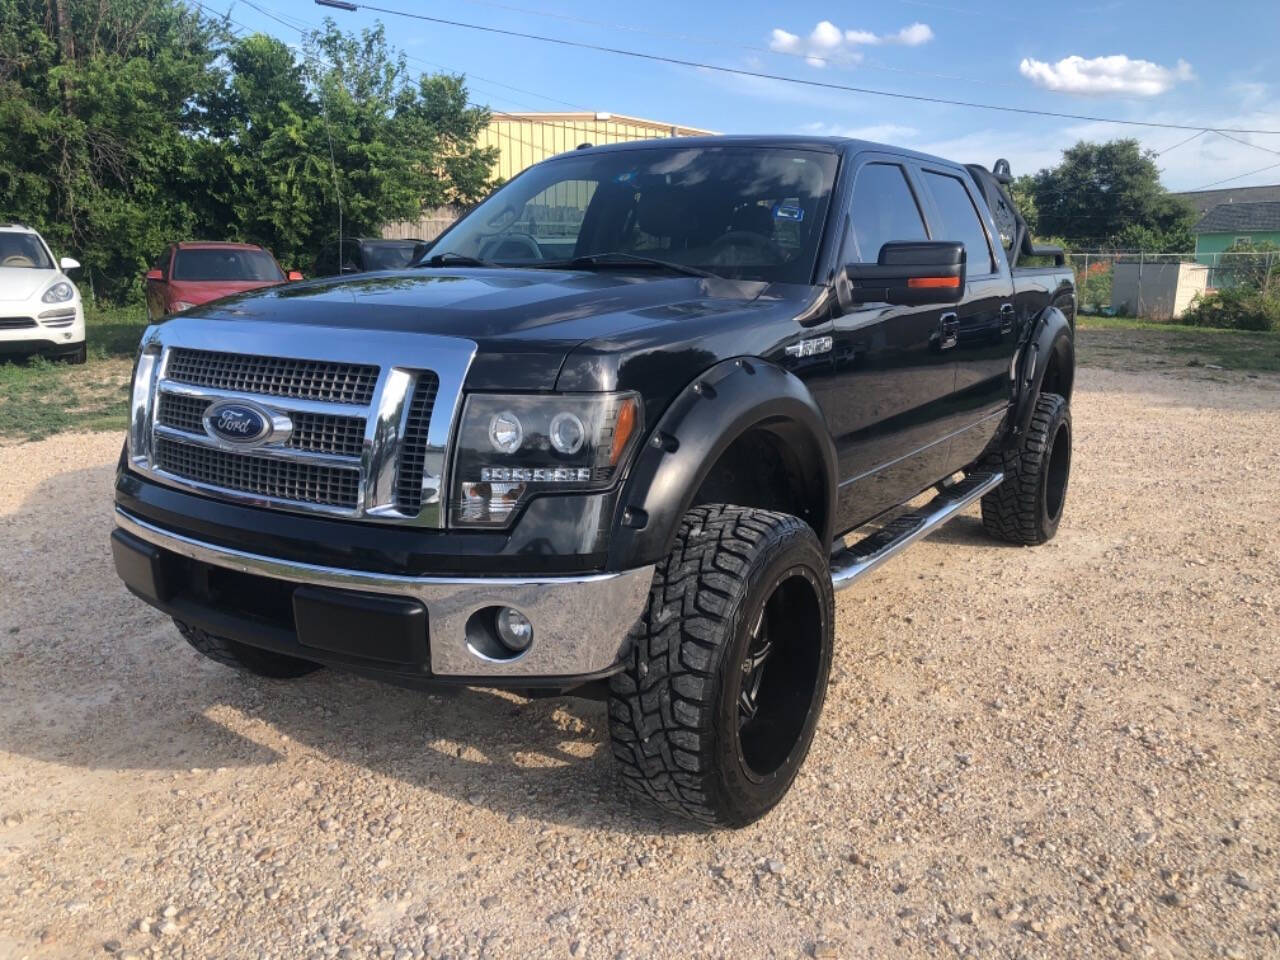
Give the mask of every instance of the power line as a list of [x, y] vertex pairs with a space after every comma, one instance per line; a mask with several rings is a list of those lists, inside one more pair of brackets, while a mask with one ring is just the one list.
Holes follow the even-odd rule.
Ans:
[[1256, 144], [1250, 142], [1227, 134], [1218, 129], [1214, 131], [1215, 132], [1227, 139], [1231, 140], [1242, 145], [1248, 146], [1262, 151], [1280, 156], [1280, 150], [1276, 150]]
[[[358, 9], [467, 29], [662, 63], [722, 73], [825, 89], [913, 101], [1010, 113], [1130, 126], [1198, 131], [1208, 128], [1204, 125], [1181, 124], [1165, 122], [1130, 120], [959, 100], [875, 89], [810, 79], [805, 79], [708, 63], [561, 38], [465, 22], [362, 3], [350, 3]], [[1280, 130], [1225, 128], [1229, 133], [1280, 135]]]
[[1162, 156], [1170, 152], [1195, 140], [1211, 131], [1208, 130], [1202, 130], [1197, 133], [1163, 150], [1156, 152], [1157, 157]]
[[1195, 192], [1209, 189], [1220, 185], [1268, 171], [1273, 169], [1280, 168], [1280, 162], [1269, 166], [1214, 182], [1194, 189], [1186, 192]]

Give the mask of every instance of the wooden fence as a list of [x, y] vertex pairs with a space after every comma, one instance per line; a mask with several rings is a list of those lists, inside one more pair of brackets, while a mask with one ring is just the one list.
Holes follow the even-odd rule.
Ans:
[[420, 219], [409, 221], [400, 221], [386, 224], [382, 228], [382, 237], [388, 239], [418, 239], [426, 241], [434, 240], [466, 211], [460, 208], [450, 207], [442, 207], [423, 211]]

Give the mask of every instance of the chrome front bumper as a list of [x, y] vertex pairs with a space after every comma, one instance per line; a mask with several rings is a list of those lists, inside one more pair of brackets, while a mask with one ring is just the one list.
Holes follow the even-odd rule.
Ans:
[[[118, 528], [164, 551], [237, 572], [305, 585], [416, 599], [426, 608], [429, 627], [429, 668], [432, 675], [443, 678], [532, 678], [600, 675], [616, 665], [628, 650], [629, 634], [645, 607], [654, 569], [652, 565], [622, 572], [553, 577], [423, 577], [401, 576], [293, 562], [222, 547], [172, 533], [115, 508]], [[467, 625], [473, 614], [489, 606], [512, 606], [524, 614], [533, 625], [533, 642], [525, 652], [509, 659], [495, 659], [482, 653], [468, 638]]]

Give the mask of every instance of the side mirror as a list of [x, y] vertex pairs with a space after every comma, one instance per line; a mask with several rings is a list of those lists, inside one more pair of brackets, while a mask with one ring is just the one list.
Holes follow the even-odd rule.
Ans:
[[68, 257], [64, 257], [60, 259], [59, 265], [62, 272], [67, 272], [80, 269], [81, 265], [78, 260]]
[[287, 280], [291, 282], [300, 281], [304, 279], [302, 272], [297, 270], [291, 270], [287, 272]]
[[923, 305], [956, 303], [963, 299], [965, 289], [966, 255], [963, 243], [950, 241], [887, 242], [882, 247], [876, 264], [855, 263], [847, 265], [837, 276], [836, 291], [841, 307], [845, 309], [859, 304], [881, 302], [897, 305]]
[[149, 269], [145, 275], [145, 280], [149, 282], [158, 282], [164, 280], [163, 273], [160, 269]]

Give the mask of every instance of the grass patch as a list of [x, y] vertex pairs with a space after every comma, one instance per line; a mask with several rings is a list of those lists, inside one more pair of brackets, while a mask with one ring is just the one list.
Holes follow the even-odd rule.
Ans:
[[1203, 368], [1253, 372], [1280, 372], [1280, 332], [1254, 332], [1216, 329], [1117, 317], [1080, 316], [1077, 322], [1079, 360], [1083, 364], [1126, 370], [1144, 370], [1175, 367]]
[[99, 309], [86, 306], [88, 362], [78, 367], [38, 357], [22, 360], [0, 361], [0, 438], [8, 440], [36, 440], [65, 430], [95, 430], [124, 431], [128, 420], [128, 389], [132, 363], [142, 333], [146, 326], [144, 307]]

